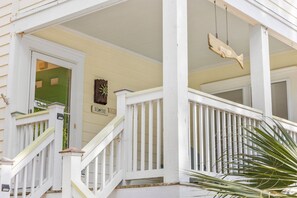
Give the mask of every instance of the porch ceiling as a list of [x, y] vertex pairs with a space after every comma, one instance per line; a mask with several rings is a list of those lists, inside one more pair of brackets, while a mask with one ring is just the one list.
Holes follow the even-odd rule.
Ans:
[[[129, 0], [123, 3], [82, 17], [62, 24], [69, 28], [135, 52], [156, 60], [162, 62], [162, 0]], [[188, 0], [188, 19], [189, 41], [189, 69], [192, 70], [213, 65], [226, 63], [228, 60], [219, 57], [208, 49], [207, 38], [207, 33], [215, 33], [214, 12], [214, 5], [207, 0]], [[229, 38], [230, 44], [238, 53], [243, 52], [245, 56], [249, 56], [249, 28], [247, 23], [229, 13]], [[226, 38], [225, 11], [218, 8], [217, 16], [218, 20], [218, 30], [219, 36], [223, 41]], [[291, 49], [290, 47], [273, 38], [270, 38], [270, 52], [274, 53]]]

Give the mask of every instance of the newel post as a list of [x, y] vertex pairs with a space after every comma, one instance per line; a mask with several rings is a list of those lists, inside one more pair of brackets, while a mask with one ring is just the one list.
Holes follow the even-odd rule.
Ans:
[[62, 197], [72, 197], [72, 190], [71, 181], [74, 180], [79, 181], [81, 176], [81, 158], [84, 152], [79, 149], [72, 147], [59, 152], [62, 156], [63, 162], [63, 166], [62, 185]]
[[120, 90], [113, 92], [116, 94], [117, 98], [117, 116], [125, 116], [125, 127], [124, 132], [122, 138], [122, 149], [122, 158], [120, 159], [121, 163], [120, 161], [124, 174], [123, 177], [124, 183], [125, 181], [125, 175], [127, 171], [128, 163], [132, 163], [127, 160], [129, 155], [131, 155], [131, 153], [129, 153], [128, 145], [129, 139], [129, 131], [126, 130], [128, 125], [127, 121], [129, 120], [127, 119], [126, 119], [128, 115], [127, 113], [127, 109], [126, 98], [127, 94], [131, 93], [132, 91], [125, 89], [121, 90]]
[[2, 158], [0, 161], [0, 174], [1, 172], [0, 181], [0, 197], [3, 198], [8, 198], [10, 197], [11, 183], [11, 175], [13, 163], [13, 161], [7, 158]]
[[48, 106], [49, 113], [49, 127], [54, 127], [55, 131], [54, 147], [54, 151], [53, 156], [54, 154], [53, 165], [53, 183], [52, 190], [61, 190], [62, 182], [61, 178], [62, 172], [62, 159], [60, 154], [59, 153], [62, 149], [63, 139], [64, 109], [65, 107], [62, 105], [58, 103], [54, 103]]

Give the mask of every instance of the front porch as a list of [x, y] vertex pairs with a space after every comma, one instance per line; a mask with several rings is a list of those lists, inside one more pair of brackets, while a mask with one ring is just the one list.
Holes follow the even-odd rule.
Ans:
[[[234, 63], [221, 58], [209, 51], [206, 38], [207, 33], [214, 32], [212, 27], [205, 21], [214, 5], [208, 1], [189, 1], [179, 0], [149, 1], [129, 0], [106, 9], [76, 18], [53, 27], [48, 27], [28, 35], [14, 35], [14, 66], [10, 76], [10, 83], [9, 131], [6, 135], [6, 154], [14, 160], [5, 159], [1, 161], [0, 197], [41, 197], [49, 190], [61, 192], [61, 197], [116, 197], [115, 188], [120, 186], [122, 193], [125, 186], [148, 184], [164, 186], [171, 183], [175, 197], [182, 197], [186, 191], [183, 185], [188, 185], [191, 180], [184, 170], [193, 170], [211, 174], [228, 174], [228, 163], [241, 164], [233, 159], [241, 153], [251, 153], [242, 137], [246, 128], [257, 126], [268, 117], [272, 117], [283, 125], [291, 136], [297, 141], [297, 124], [293, 122], [273, 116], [270, 72], [272, 68], [279, 68], [295, 65], [296, 52], [276, 39], [269, 37], [269, 29], [259, 22], [239, 19], [246, 13], [234, 12], [234, 3], [229, 2], [228, 6], [235, 15], [230, 14], [235, 48], [249, 56], [249, 61], [245, 61], [246, 70], [241, 70]], [[30, 80], [39, 60], [69, 69], [71, 73], [68, 106], [69, 111], [65, 114], [63, 105], [59, 104], [50, 105], [45, 111], [27, 114], [35, 99], [35, 89], [37, 85], [37, 77]], [[254, 108], [196, 90], [206, 83], [223, 80], [249, 74], [247, 88], [250, 94], [245, 96]], [[94, 79], [108, 80], [109, 92], [106, 106], [96, 106], [94, 99]], [[63, 150], [63, 119], [66, 114], [70, 114], [70, 148]], [[23, 25], [29, 18], [20, 19], [15, 28], [23, 28], [25, 33], [50, 25], [50, 20], [43, 23], [32, 17], [37, 23], [36, 27]], [[286, 82], [287, 97], [296, 96], [293, 81], [281, 79]], [[103, 115], [90, 110], [93, 106], [105, 111]], [[224, 9], [218, 8], [221, 15], [228, 16], [228, 10], [222, 5]], [[297, 116], [289, 114], [288, 119], [297, 121]], [[57, 76], [52, 76], [53, 82], [52, 86], [57, 85]], [[295, 107], [293, 98], [287, 108]], [[221, 39], [228, 38], [228, 33], [223, 33]], [[221, 93], [234, 90], [226, 88]], [[63, 6], [72, 3], [68, 0]], [[137, 91], [132, 92], [123, 88]], [[43, 82], [39, 82], [39, 89]]]
[[[58, 153], [61, 149], [63, 122], [56, 117], [59, 112], [63, 112], [63, 108], [57, 105], [52, 107], [47, 111], [16, 117], [18, 150], [24, 150], [14, 158], [13, 166], [9, 161], [2, 161], [1, 170], [1, 182], [11, 186], [11, 194], [15, 197], [29, 194], [34, 197], [39, 197], [50, 188], [58, 190], [62, 188], [62, 197], [72, 196], [77, 197], [108, 197], [118, 185], [130, 185], [141, 184], [166, 183], [167, 178], [173, 177], [166, 175], [174, 164], [170, 158], [175, 154], [165, 151], [166, 139], [164, 135], [164, 113], [163, 87], [131, 93], [130, 91], [122, 90], [117, 92], [117, 116], [81, 150], [72, 148], [64, 151], [60, 154]], [[178, 147], [187, 154], [183, 157], [187, 166], [185, 169], [174, 170], [176, 174], [183, 175], [182, 179], [175, 182], [184, 183], [190, 182], [184, 174], [184, 170], [193, 170], [211, 174], [223, 174], [228, 172], [228, 167], [223, 165], [233, 161], [235, 156], [241, 153], [250, 153], [247, 146], [248, 142], [243, 142], [244, 128], [250, 128], [259, 125], [263, 118], [263, 112], [249, 107], [192, 89], [188, 89], [187, 102], [189, 123], [186, 130], [181, 132], [188, 143], [186, 147]], [[297, 141], [297, 124], [280, 118], [273, 117], [287, 129], [289, 134]], [[63, 155], [63, 172], [60, 165]]]

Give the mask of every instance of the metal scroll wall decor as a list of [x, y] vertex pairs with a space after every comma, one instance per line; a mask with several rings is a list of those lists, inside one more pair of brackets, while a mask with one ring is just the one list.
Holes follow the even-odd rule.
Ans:
[[107, 104], [108, 90], [108, 81], [103, 79], [95, 79], [94, 84], [94, 103], [101, 104], [101, 105], [105, 105]]

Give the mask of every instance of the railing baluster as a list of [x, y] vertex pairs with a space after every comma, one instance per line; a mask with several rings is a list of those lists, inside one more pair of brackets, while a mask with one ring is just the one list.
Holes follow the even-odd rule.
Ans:
[[90, 165], [88, 165], [85, 170], [85, 183], [87, 188], [89, 188], [89, 169]]
[[222, 149], [221, 130], [222, 132], [221, 123], [221, 113], [219, 109], [217, 109], [216, 112], [216, 132], [217, 142], [216, 146], [217, 152], [216, 160], [217, 164], [217, 169], [219, 173], [222, 173], [222, 160], [220, 160], [218, 159], [222, 156], [221, 147]]
[[[238, 150], [239, 152], [236, 157], [239, 158], [243, 157], [238, 155], [241, 154], [243, 154], [243, 145], [244, 147], [242, 140], [243, 133], [241, 132], [243, 131], [242, 128], [243, 127], [242, 124], [242, 117], [240, 114], [238, 117]], [[236, 163], [238, 163], [238, 168], [240, 168], [240, 164], [244, 163], [241, 161], [243, 160], [240, 160]]]
[[148, 163], [149, 163], [148, 165], [148, 169], [151, 170], [153, 169], [153, 105], [151, 100], [149, 103], [149, 145], [148, 149], [149, 154]]
[[111, 181], [113, 177], [114, 167], [114, 142], [113, 140], [110, 144], [110, 151], [109, 160], [110, 158], [109, 165], [109, 169], [110, 181]]
[[133, 119], [134, 117], [133, 124], [134, 124], [133, 129], [133, 171], [137, 171], [137, 153], [138, 155], [137, 150], [138, 152], [137, 145], [138, 141], [137, 137], [138, 129], [137, 122], [138, 124], [138, 110], [137, 105], [134, 105], [134, 115]]
[[143, 171], [145, 168], [145, 128], [146, 130], [145, 121], [145, 103], [142, 103], [141, 106], [141, 170]]
[[[197, 144], [198, 140], [198, 136], [197, 123], [197, 104], [195, 103], [193, 103], [193, 108], [192, 112], [193, 116], [193, 124], [192, 122], [193, 126], [193, 151], [192, 153], [194, 162], [193, 165], [194, 170], [198, 170], [199, 161], [198, 156], [198, 142]], [[200, 120], [200, 117], [199, 118]]]
[[[128, 158], [127, 171], [132, 171], [132, 167], [133, 159], [132, 157], [133, 153], [133, 146], [132, 142], [133, 138], [133, 127], [132, 129], [133, 121], [133, 108], [130, 104], [127, 108], [128, 112], [127, 113], [128, 121], [127, 134], [128, 138], [127, 142], [128, 146], [127, 144], [128, 151], [127, 152]], [[119, 166], [117, 166], [117, 167], [119, 171]], [[118, 156], [118, 160], [120, 157], [121, 156]], [[118, 162], [117, 165], [119, 165]]]
[[226, 167], [223, 165], [227, 163], [227, 156], [226, 158], [227, 152], [227, 144], [226, 137], [227, 139], [226, 132], [226, 112], [224, 111], [222, 111], [222, 154], [221, 159], [223, 164], [222, 167], [222, 172], [225, 173], [226, 173]]
[[199, 170], [204, 171], [204, 142], [205, 144], [204, 139], [204, 134], [203, 127], [204, 129], [203, 124], [204, 123], [203, 120], [204, 120], [203, 113], [203, 106], [201, 105], [199, 105], [199, 163], [200, 167]]
[[26, 197], [27, 181], [27, 173], [28, 169], [27, 171], [28, 167], [29, 166], [25, 166], [24, 169], [23, 184], [22, 189], [23, 187], [22, 196], [24, 198]]
[[157, 169], [161, 168], [161, 113], [160, 100], [157, 100]]
[[19, 179], [19, 175], [18, 173], [15, 177], [14, 190], [14, 197], [17, 198], [18, 196], [18, 189]]
[[44, 176], [43, 172], [44, 174], [45, 159], [45, 154], [44, 150], [42, 150], [40, 156], [41, 154], [40, 159], [41, 157], [40, 161], [41, 159], [40, 168], [40, 175], [39, 180], [40, 178], [39, 182], [39, 186], [41, 187], [43, 182], [44, 177], [43, 174]]
[[105, 186], [106, 178], [106, 149], [103, 149], [102, 154], [101, 170], [101, 189], [100, 187], [101, 191]]
[[94, 161], [94, 176], [93, 185], [93, 189], [94, 195], [97, 191], [97, 187], [98, 177], [98, 156], [97, 156]]
[[209, 143], [210, 145], [209, 133], [210, 135], [209, 126], [209, 110], [208, 106], [205, 107], [204, 116], [204, 123], [205, 129], [204, 127], [205, 138], [204, 142], [205, 146], [205, 167], [206, 171], [210, 172], [210, 148]]
[[215, 121], [214, 108], [210, 108], [210, 128], [211, 134], [210, 132], [211, 136], [211, 151], [210, 149], [211, 155], [211, 165], [212, 169], [211, 170], [212, 172], [216, 172], [216, 146], [215, 139], [216, 141], [215, 132]]
[[34, 194], [35, 185], [35, 181], [36, 177], [35, 179], [36, 169], [36, 158], [38, 157], [34, 157], [32, 167], [32, 172], [31, 187], [31, 194]]
[[228, 112], [227, 115], [227, 132], [228, 130], [227, 137], [227, 167], [228, 173], [230, 172], [230, 168], [232, 163], [233, 163], [232, 156], [232, 123], [231, 125], [232, 118], [231, 113]]

